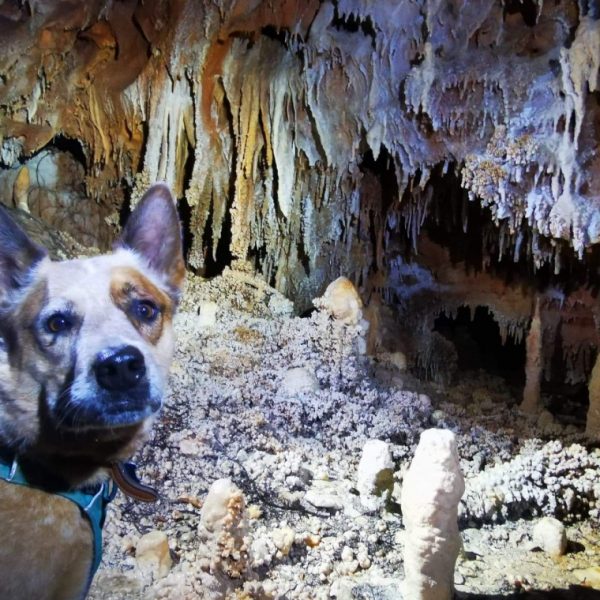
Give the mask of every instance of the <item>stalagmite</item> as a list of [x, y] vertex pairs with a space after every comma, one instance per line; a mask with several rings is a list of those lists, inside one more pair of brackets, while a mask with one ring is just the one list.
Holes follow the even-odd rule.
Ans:
[[540, 391], [543, 367], [542, 344], [543, 331], [540, 314], [540, 303], [539, 298], [536, 300], [534, 313], [526, 340], [526, 363], [525, 367], [526, 379], [525, 387], [523, 393], [523, 398], [520, 408], [525, 412], [533, 414], [540, 412], [541, 408], [541, 402]]
[[28, 197], [30, 186], [30, 174], [27, 166], [22, 166], [20, 169], [13, 185], [13, 205], [29, 213]]
[[402, 588], [403, 597], [409, 600], [451, 600], [453, 593], [454, 567], [461, 545], [457, 522], [458, 504], [464, 492], [464, 480], [461, 472], [455, 437], [449, 430], [430, 429], [423, 432], [413, 460], [404, 478], [401, 496], [401, 503], [406, 531], [404, 554], [405, 577]]
[[198, 565], [201, 571], [200, 575], [206, 594], [206, 598], [217, 600], [226, 597], [228, 593], [240, 584], [241, 579], [248, 569], [247, 519], [243, 492], [229, 479], [220, 479], [213, 482], [204, 503], [197, 535], [200, 541]]
[[586, 435], [594, 440], [600, 439], [600, 351], [597, 356], [588, 383], [589, 406], [586, 423]]
[[363, 319], [363, 303], [353, 283], [347, 277], [339, 277], [328, 286], [323, 296], [312, 301], [316, 307], [325, 310], [335, 319], [347, 324], [356, 325]]

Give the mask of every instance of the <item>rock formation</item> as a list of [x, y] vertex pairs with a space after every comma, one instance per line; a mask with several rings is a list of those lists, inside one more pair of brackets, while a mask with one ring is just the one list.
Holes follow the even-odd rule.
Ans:
[[329, 282], [343, 274], [353, 281], [367, 304], [382, 307], [376, 316], [382, 331], [368, 334], [390, 352], [409, 350], [409, 367], [440, 382], [453, 377], [462, 360], [456, 341], [438, 332], [440, 314], [453, 319], [462, 306], [487, 309], [503, 342], [521, 348], [539, 302], [540, 356], [535, 357], [544, 382], [583, 386], [590, 377], [598, 347], [596, 286], [600, 224], [600, 155], [596, 152], [599, 117], [600, 20], [595, 2], [551, 3], [534, 1], [456, 0], [451, 3], [276, 0], [272, 2], [185, 0], [90, 2], [9, 0], [0, 6], [0, 193], [3, 203], [20, 207], [83, 243], [108, 248], [122, 220], [148, 182], [163, 178], [174, 188], [185, 221], [189, 265], [200, 274], [211, 275], [234, 263], [247, 263], [304, 311]]
[[455, 565], [461, 543], [457, 520], [458, 516], [458, 505], [466, 487], [460, 467], [456, 440], [452, 431], [429, 429], [422, 433], [416, 452], [410, 467], [404, 478], [401, 501], [406, 533], [404, 553], [405, 579], [403, 585], [403, 596], [408, 600], [451, 600], [454, 596], [453, 582]]

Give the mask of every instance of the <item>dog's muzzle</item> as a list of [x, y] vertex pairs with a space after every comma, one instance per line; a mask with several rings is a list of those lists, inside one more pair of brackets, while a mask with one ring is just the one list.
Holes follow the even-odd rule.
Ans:
[[144, 358], [141, 352], [133, 346], [126, 346], [117, 350], [113, 350], [108, 354], [101, 354], [94, 363], [93, 368], [98, 385], [102, 388], [110, 392], [126, 392], [143, 383], [146, 378], [146, 368]]
[[161, 399], [157, 390], [153, 390], [149, 379], [147, 366], [141, 351], [132, 345], [108, 348], [98, 353], [88, 372], [84, 385], [73, 384], [73, 375], [66, 381], [62, 391], [59, 395], [54, 409], [55, 419], [61, 427], [71, 429], [94, 428], [108, 428], [138, 424], [160, 409]]

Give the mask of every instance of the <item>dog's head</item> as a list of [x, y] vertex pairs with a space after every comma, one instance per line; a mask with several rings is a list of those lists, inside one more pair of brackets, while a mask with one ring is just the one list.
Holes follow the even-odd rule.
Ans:
[[75, 455], [82, 444], [99, 446], [92, 453], [103, 451], [118, 454], [143, 429], [148, 419], [159, 409], [173, 350], [172, 320], [185, 273], [179, 221], [170, 192], [165, 185], [159, 184], [149, 189], [131, 215], [112, 254], [82, 259], [54, 262], [20, 230], [5, 212], [0, 209], [0, 434], [6, 443], [24, 448], [37, 446], [60, 454], [59, 445]]

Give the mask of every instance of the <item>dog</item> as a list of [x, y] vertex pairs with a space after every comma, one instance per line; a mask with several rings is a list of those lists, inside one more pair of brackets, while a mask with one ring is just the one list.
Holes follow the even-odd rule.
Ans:
[[16, 225], [5, 210], [0, 208], [0, 455], [6, 472], [0, 483], [0, 599], [13, 600], [71, 600], [85, 598], [98, 561], [98, 537], [104, 515], [95, 520], [89, 515], [109, 500], [109, 477], [112, 471], [125, 487], [128, 483], [142, 495], [148, 488], [137, 483], [126, 469], [115, 467], [134, 453], [160, 407], [174, 345], [172, 321], [179, 300], [185, 273], [180, 222], [169, 189], [164, 183], [152, 186], [133, 210], [111, 254], [55, 262]]

